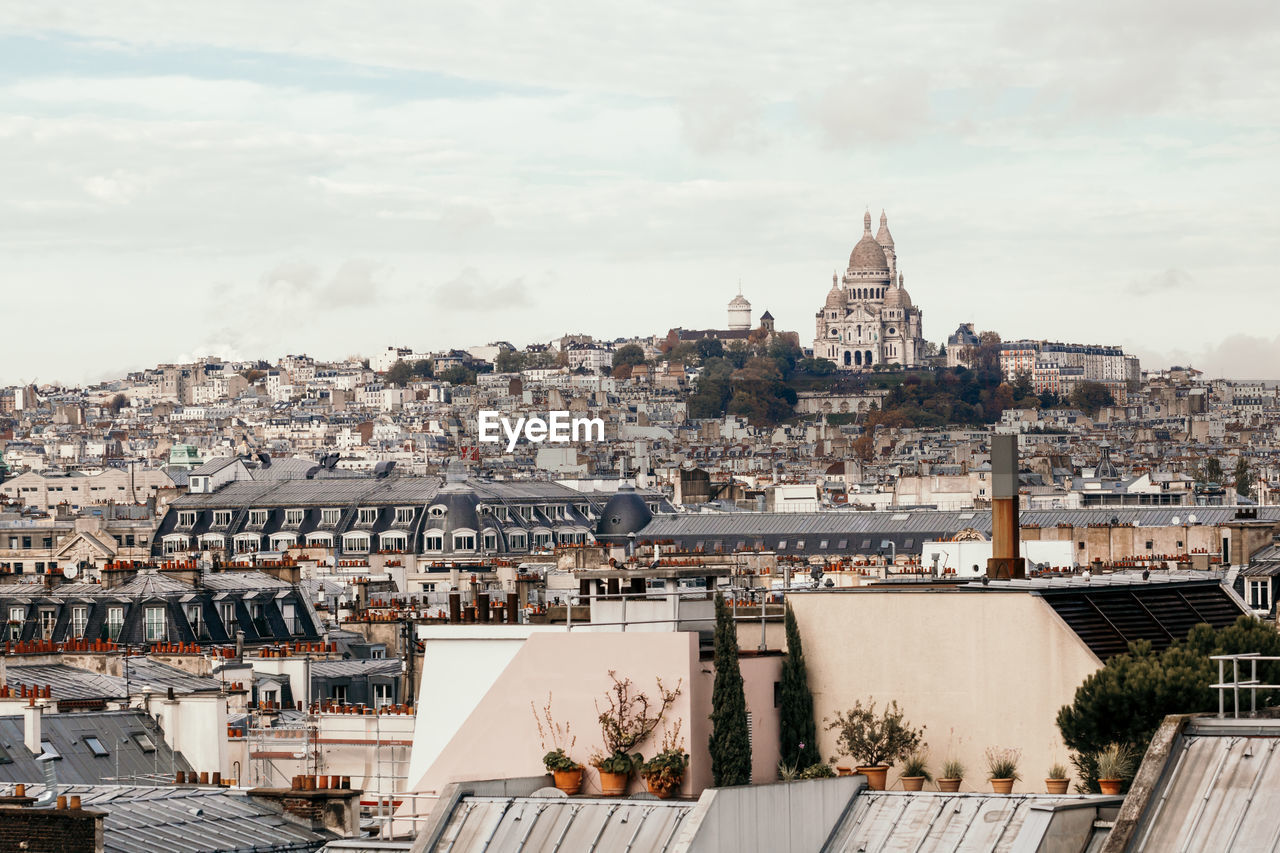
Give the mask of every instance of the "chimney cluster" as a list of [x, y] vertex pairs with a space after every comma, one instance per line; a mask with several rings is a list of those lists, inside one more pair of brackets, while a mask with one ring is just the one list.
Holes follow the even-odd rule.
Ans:
[[454, 590], [448, 593], [448, 621], [452, 624], [467, 623], [517, 623], [519, 619], [519, 600], [517, 592], [507, 593], [505, 602], [492, 602], [488, 592], [476, 592], [475, 603], [464, 607], [462, 603], [462, 592]]

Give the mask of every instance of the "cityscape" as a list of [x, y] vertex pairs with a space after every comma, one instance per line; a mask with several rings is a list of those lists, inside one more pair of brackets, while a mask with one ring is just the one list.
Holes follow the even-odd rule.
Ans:
[[[1244, 58], [1215, 67], [1209, 53], [1229, 38], [1263, 54], [1280, 29], [1273, 18], [1186, 35], [1177, 20], [1153, 25], [1152, 42], [1188, 38], [1185, 81], [1154, 83], [1086, 38], [1064, 56], [1020, 10], [1001, 9], [998, 34], [928, 7], [924, 26], [895, 21], [891, 33], [943, 39], [875, 62], [805, 43], [847, 10], [727, 14], [667, 8], [662, 27], [634, 11], [426, 12], [319, 2], [308, 21], [274, 8], [192, 6], [190, 22], [123, 4], [77, 17], [44, 10], [0, 14], [0, 39], [18, 61], [0, 89], [0, 149], [11, 153], [0, 386], [0, 852], [775, 851], [1248, 851], [1277, 849], [1280, 722], [1280, 377], [1269, 319], [1277, 257], [1256, 238], [1275, 225], [1266, 190], [1275, 165], [1238, 184], [1232, 157], [1268, 158], [1275, 124], [1211, 94], [1242, 76]], [[1196, 235], [1166, 236], [1230, 190], [1241, 205]], [[952, 42], [994, 45], [1016, 32], [1027, 44], [978, 64]], [[1181, 200], [1165, 187], [1182, 156], [1204, 163]], [[743, 68], [708, 25], [758, 49], [759, 67]], [[1038, 46], [1056, 71], [1104, 75], [1067, 85], [1022, 54]], [[1101, 94], [1119, 83], [1152, 87], [1144, 104]], [[991, 192], [960, 222], [972, 180]]]

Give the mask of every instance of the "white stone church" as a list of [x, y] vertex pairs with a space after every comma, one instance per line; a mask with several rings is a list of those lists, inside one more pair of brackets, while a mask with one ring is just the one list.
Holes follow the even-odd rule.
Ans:
[[868, 370], [879, 364], [912, 367], [922, 363], [926, 353], [921, 328], [922, 312], [912, 304], [897, 266], [894, 242], [887, 226], [887, 218], [882, 211], [878, 233], [873, 236], [869, 211], [864, 218], [864, 234], [852, 251], [845, 275], [833, 274], [833, 284], [823, 307], [816, 315], [816, 335], [813, 346], [814, 356], [832, 361], [842, 370]]

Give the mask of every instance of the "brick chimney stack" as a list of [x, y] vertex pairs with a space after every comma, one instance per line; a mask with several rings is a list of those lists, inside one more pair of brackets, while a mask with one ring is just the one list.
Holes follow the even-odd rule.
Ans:
[[1012, 434], [992, 434], [991, 439], [992, 501], [992, 558], [988, 561], [987, 577], [993, 579], [1025, 579], [1025, 560], [1020, 555], [1020, 538], [1017, 436]]

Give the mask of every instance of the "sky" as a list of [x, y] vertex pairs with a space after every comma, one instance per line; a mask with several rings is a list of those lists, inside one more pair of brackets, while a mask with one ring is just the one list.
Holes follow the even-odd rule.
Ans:
[[941, 342], [963, 321], [1002, 335], [1125, 346], [1151, 368], [1190, 363], [1212, 376], [1280, 379], [1280, 3], [1249, 0], [1144, 0], [1009, 2], [606, 3], [571, 0], [437, 4], [384, 0], [284, 2], [101, 0], [80, 3], [11, 0], [0, 5], [0, 381], [94, 383], [143, 367], [208, 355], [240, 360], [303, 352], [329, 360], [401, 345], [429, 351], [505, 340], [520, 345], [581, 331], [607, 339], [726, 324], [725, 304], [739, 290], [808, 345], [834, 269], [844, 269], [866, 212], [887, 212], [906, 286], [922, 313], [925, 337]]

